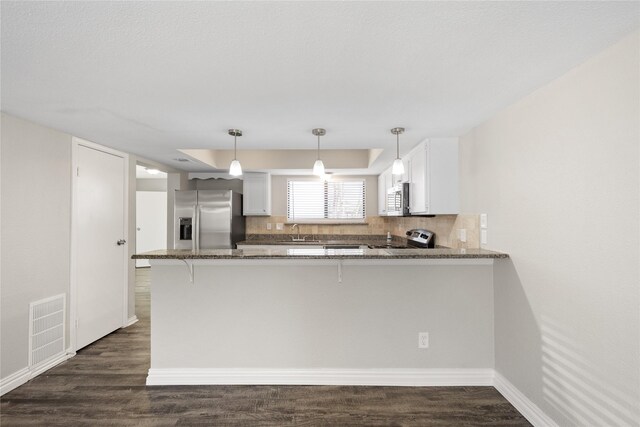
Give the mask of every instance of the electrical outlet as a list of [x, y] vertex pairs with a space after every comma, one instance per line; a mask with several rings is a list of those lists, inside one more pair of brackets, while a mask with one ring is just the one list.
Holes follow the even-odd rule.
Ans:
[[418, 337], [418, 348], [420, 348], [425, 349], [429, 347], [429, 336], [428, 332], [419, 332]]
[[467, 242], [466, 229], [458, 229], [458, 234], [459, 240], [462, 242]]
[[282, 223], [276, 223], [276, 229], [279, 230], [283, 230], [284, 226], [284, 224]]
[[267, 223], [266, 225], [266, 229], [268, 230], [272, 230], [272, 225], [271, 223]]
[[486, 245], [487, 243], [487, 230], [482, 228], [480, 236], [481, 238], [481, 243], [482, 245]]
[[487, 214], [480, 214], [480, 228], [485, 229], [488, 227], [488, 221]]

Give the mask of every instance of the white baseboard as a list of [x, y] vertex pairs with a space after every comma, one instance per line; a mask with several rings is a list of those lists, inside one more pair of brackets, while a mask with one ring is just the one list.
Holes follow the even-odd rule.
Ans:
[[29, 368], [24, 368], [0, 380], [0, 395], [3, 395], [8, 392], [14, 389], [27, 382], [31, 378]]
[[53, 358], [48, 361], [37, 366], [33, 366], [30, 370], [30, 379], [31, 379], [37, 376], [55, 366], [67, 360], [75, 355], [75, 353], [71, 353], [65, 352]]
[[374, 386], [489, 386], [493, 385], [493, 369], [487, 369], [245, 369], [241, 368], [225, 369], [188, 369], [149, 369], [146, 385], [158, 385], [339, 385]]
[[134, 324], [139, 320], [136, 315], [134, 315], [130, 317], [129, 318], [126, 325], [124, 326], [125, 328]]
[[494, 386], [531, 424], [537, 427], [558, 427], [558, 425], [536, 405], [503, 376], [499, 373], [495, 371]]
[[46, 362], [32, 368], [26, 367], [0, 380], [0, 396], [1, 396], [16, 388], [32, 379], [51, 368], [67, 360], [75, 355], [75, 352], [68, 350], [64, 353], [62, 353]]

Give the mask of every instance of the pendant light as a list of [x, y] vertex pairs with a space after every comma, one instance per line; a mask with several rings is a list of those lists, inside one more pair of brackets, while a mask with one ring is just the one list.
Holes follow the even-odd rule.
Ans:
[[392, 170], [392, 175], [400, 175], [404, 174], [405, 170], [404, 169], [404, 165], [399, 155], [399, 135], [403, 133], [405, 129], [401, 127], [397, 127], [390, 130], [392, 134], [396, 135], [397, 143], [397, 154], [396, 158], [393, 163]]
[[237, 159], [237, 150], [236, 148], [237, 144], [236, 140], [238, 136], [242, 136], [242, 131], [238, 129], [228, 129], [228, 133], [234, 137], [234, 158], [230, 165], [229, 170], [229, 174], [232, 176], [242, 176], [242, 170], [240, 162]]
[[324, 165], [320, 157], [320, 136], [324, 136], [326, 134], [326, 130], [321, 128], [317, 128], [312, 130], [313, 135], [317, 136], [318, 140], [317, 147], [317, 159], [314, 164], [313, 169], [313, 174], [321, 177], [325, 174], [325, 170]]

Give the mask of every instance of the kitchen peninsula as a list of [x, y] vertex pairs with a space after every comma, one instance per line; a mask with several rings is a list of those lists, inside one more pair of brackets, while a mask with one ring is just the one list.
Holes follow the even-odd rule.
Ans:
[[365, 385], [491, 385], [493, 364], [493, 263], [509, 255], [478, 249], [329, 249], [303, 247], [297, 248], [256, 248], [208, 250], [161, 250], [133, 256], [137, 259], [149, 259], [151, 264], [151, 364], [147, 385], [186, 384], [340, 384]]

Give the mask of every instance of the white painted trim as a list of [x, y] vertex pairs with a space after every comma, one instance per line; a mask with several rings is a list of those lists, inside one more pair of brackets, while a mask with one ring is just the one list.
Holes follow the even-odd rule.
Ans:
[[236, 179], [243, 180], [244, 176], [243, 175], [239, 176], [233, 176], [227, 173], [220, 172], [212, 173], [197, 173], [189, 172], [188, 175], [188, 180], [199, 179], [203, 180], [210, 179], [228, 179], [226, 180]]
[[77, 217], [77, 181], [78, 159], [78, 151], [79, 143], [72, 136], [71, 153], [71, 216], [70, 239], [70, 275], [69, 298], [69, 345], [71, 350], [75, 352], [77, 348], [77, 251], [77, 236], [78, 232]]
[[0, 396], [1, 396], [24, 384], [42, 373], [63, 362], [75, 356], [76, 352], [70, 352], [68, 348], [67, 352], [61, 354], [52, 359], [47, 362], [37, 366], [34, 366], [34, 369], [30, 369], [26, 367], [0, 380]]
[[503, 376], [499, 373], [495, 371], [494, 387], [534, 426], [557, 427], [559, 426], [533, 402], [527, 397]]
[[125, 326], [124, 326], [125, 328], [130, 326], [138, 322], [139, 319], [138, 319], [136, 315], [134, 315], [130, 317], [129, 318]]
[[124, 287], [123, 294], [123, 311], [122, 315], [123, 321], [122, 325], [124, 327], [128, 326], [129, 318], [129, 303], [129, 269], [130, 253], [135, 251], [129, 251], [129, 247], [131, 246], [131, 240], [129, 234], [129, 214], [130, 210], [129, 201], [130, 197], [129, 190], [129, 184], [130, 172], [129, 174], [130, 162], [129, 155], [125, 153], [121, 153], [123, 158], [123, 173], [124, 177], [123, 192], [124, 201], [123, 210], [123, 215], [124, 219], [123, 224], [123, 238], [126, 242], [126, 246], [123, 252], [123, 262], [124, 266], [123, 283]]
[[[130, 243], [129, 234], [129, 154], [76, 137], [72, 137], [71, 155], [72, 159], [71, 188], [71, 204], [70, 277], [69, 313], [70, 325], [70, 347], [74, 354], [77, 349], [77, 260], [77, 237], [78, 231], [77, 188], [78, 148], [82, 146], [123, 158], [124, 193], [124, 210], [123, 239]], [[129, 251], [125, 250], [123, 255], [124, 269], [124, 275], [123, 280], [124, 288], [122, 322], [122, 327], [128, 326], [128, 306], [129, 282], [128, 271]]]
[[149, 369], [146, 385], [150, 386], [159, 385], [344, 385], [367, 386], [493, 386], [493, 369], [321, 369], [254, 369], [232, 368], [228, 369], [210, 368], [188, 368], [180, 369], [168, 368], [166, 369]]
[[42, 364], [38, 366], [34, 366], [35, 369], [30, 371], [30, 379], [34, 378], [42, 373], [55, 366], [69, 359], [75, 355], [75, 353], [70, 354], [65, 352], [60, 354], [54, 358], [53, 358], [47, 362]]
[[30, 378], [30, 372], [28, 368], [24, 368], [0, 380], [0, 396], [5, 394], [14, 389], [27, 382]]

